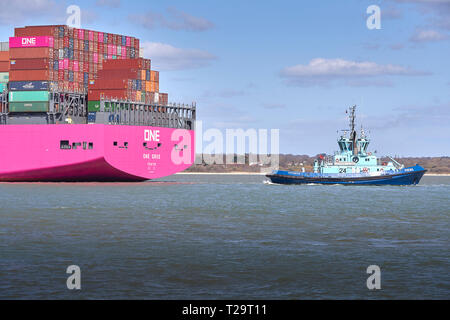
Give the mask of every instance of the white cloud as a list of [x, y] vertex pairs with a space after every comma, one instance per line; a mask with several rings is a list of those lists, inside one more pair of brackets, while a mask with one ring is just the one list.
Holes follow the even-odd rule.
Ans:
[[188, 49], [178, 48], [168, 44], [163, 43], [151, 42], [146, 41], [141, 45], [144, 50], [144, 56], [152, 60], [152, 65], [157, 69], [162, 71], [165, 70], [180, 70], [200, 68], [208, 65], [212, 61], [218, 58], [209, 52], [197, 49]]
[[205, 31], [214, 27], [214, 24], [205, 18], [197, 17], [191, 15], [182, 11], [180, 11], [174, 8], [169, 8], [168, 11], [171, 15], [171, 19], [163, 21], [163, 24], [167, 27], [174, 30], [200, 31]]
[[263, 108], [271, 110], [276, 109], [285, 109], [286, 107], [286, 105], [285, 104], [277, 103], [264, 103], [262, 104]]
[[372, 80], [364, 79], [350, 79], [344, 83], [347, 85], [353, 87], [391, 87], [394, 85], [391, 80], [381, 79], [370, 79]]
[[105, 6], [113, 8], [117, 8], [120, 7], [120, 0], [97, 0], [96, 3], [99, 6]]
[[450, 19], [448, 18], [450, 14], [450, 0], [396, 0], [397, 3], [401, 3], [414, 4], [420, 13], [428, 17], [428, 22], [431, 26], [445, 30], [450, 30]]
[[52, 0], [22, 0], [18, 1], [4, 0], [0, 0], [0, 19], [0, 23], [5, 25], [22, 23], [23, 22], [34, 18], [38, 16], [41, 17], [59, 17], [58, 21], [65, 16], [65, 11], [61, 6], [61, 5]]
[[400, 43], [396, 43], [389, 46], [389, 48], [393, 50], [401, 50], [405, 48], [405, 45]]
[[396, 0], [396, 2], [405, 3], [414, 3], [431, 4], [450, 4], [450, 0]]
[[142, 14], [133, 14], [128, 17], [130, 21], [143, 27], [149, 29], [153, 29], [158, 27], [162, 27], [174, 30], [181, 30], [199, 32], [208, 30], [213, 28], [214, 24], [210, 21], [201, 17], [197, 17], [172, 7], [167, 9], [167, 14], [165, 15], [160, 13], [150, 12]]
[[[344, 80], [365, 79], [372, 77], [385, 76], [395, 76], [400, 75], [404, 76], [413, 75], [425, 75], [426, 73], [416, 71], [399, 65], [387, 64], [382, 65], [374, 62], [360, 62], [341, 59], [333, 59], [315, 58], [306, 65], [297, 65], [286, 68], [282, 70], [280, 75], [288, 80], [288, 83], [302, 85], [320, 85], [327, 84], [334, 80]], [[374, 82], [367, 82], [367, 85], [374, 85]], [[365, 85], [362, 81], [358, 85]]]
[[445, 40], [449, 37], [448, 36], [435, 30], [416, 30], [415, 34], [412, 36], [410, 40], [414, 42], [432, 42]]
[[381, 11], [381, 15], [382, 19], [397, 19], [402, 18], [402, 11], [400, 10], [396, 7], [392, 6], [387, 6], [389, 7], [383, 7]]

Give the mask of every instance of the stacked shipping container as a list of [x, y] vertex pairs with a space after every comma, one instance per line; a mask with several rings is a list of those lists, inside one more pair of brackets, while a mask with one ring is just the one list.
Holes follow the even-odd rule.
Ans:
[[[6, 89], [9, 78], [9, 43], [7, 42], [0, 42], [0, 94]], [[1, 94], [0, 97], [0, 113], [4, 111], [3, 109], [5, 105], [4, 104], [3, 97]]]
[[7, 42], [1, 42], [0, 45], [0, 92], [3, 92], [9, 80], [9, 43]]
[[151, 70], [151, 61], [148, 59], [139, 58], [137, 59], [113, 60], [108, 60], [104, 61], [102, 70], [98, 72], [97, 80], [90, 82], [88, 95], [90, 112], [95, 112], [99, 110], [100, 104], [99, 100], [103, 98], [110, 98], [128, 100], [135, 102], [143, 102], [149, 104], [167, 104], [168, 94], [159, 94], [159, 72]]
[[[11, 37], [9, 41], [10, 53], [10, 77], [11, 83], [9, 97], [9, 112], [47, 112], [49, 105], [49, 94], [50, 86], [55, 87], [56, 85], [53, 78], [53, 58], [51, 53], [54, 46], [54, 38], [49, 36], [38, 36], [34, 37]], [[47, 84], [43, 89], [36, 84], [43, 81]]]
[[11, 52], [11, 60], [28, 59], [37, 59], [41, 61], [25, 61], [20, 64], [24, 67], [40, 68], [27, 70], [34, 70], [28, 75], [19, 69], [11, 71], [12, 81], [23, 81], [36, 80], [57, 82], [57, 86], [60, 91], [65, 91], [86, 93], [89, 81], [95, 79], [98, 71], [102, 69], [102, 61], [108, 59], [133, 59], [139, 57], [139, 40], [132, 37], [89, 30], [72, 28], [65, 26], [34, 26], [15, 29], [15, 37], [9, 40], [17, 45]]
[[[105, 97], [157, 104], [168, 104], [168, 94], [159, 93], [159, 72], [151, 70], [150, 60], [139, 58], [139, 40], [131, 37], [82, 29], [77, 29], [62, 25], [59, 26], [34, 26], [15, 29], [15, 37], [10, 38], [8, 60], [9, 78], [11, 112], [43, 112], [48, 106], [48, 91], [74, 92], [88, 95], [90, 102], [90, 111], [97, 111], [100, 98]], [[0, 72], [2, 66], [0, 61]]]

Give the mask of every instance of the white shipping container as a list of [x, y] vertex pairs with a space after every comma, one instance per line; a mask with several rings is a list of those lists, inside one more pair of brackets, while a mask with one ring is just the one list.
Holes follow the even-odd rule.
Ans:
[[0, 42], [0, 51], [9, 51], [9, 42]]

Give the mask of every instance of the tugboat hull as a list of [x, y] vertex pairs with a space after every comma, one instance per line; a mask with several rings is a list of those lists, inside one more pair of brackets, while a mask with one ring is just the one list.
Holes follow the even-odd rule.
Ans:
[[285, 171], [275, 171], [267, 176], [273, 183], [280, 184], [325, 184], [329, 185], [333, 184], [352, 185], [397, 185], [401, 186], [406, 185], [417, 185], [427, 170], [420, 166], [417, 165], [413, 167], [402, 169], [401, 171], [394, 173], [387, 173], [380, 175], [358, 174], [329, 174], [309, 173]]

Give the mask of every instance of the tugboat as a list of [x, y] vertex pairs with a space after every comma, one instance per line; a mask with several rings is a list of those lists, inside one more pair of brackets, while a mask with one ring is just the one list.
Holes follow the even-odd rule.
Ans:
[[362, 128], [359, 138], [355, 129], [356, 111], [356, 105], [349, 109], [350, 130], [343, 130], [344, 132], [339, 139], [338, 143], [340, 150], [333, 155], [320, 155], [314, 162], [313, 172], [274, 171], [266, 176], [270, 179], [272, 183], [281, 184], [331, 184], [354, 185], [417, 185], [427, 170], [417, 164], [415, 166], [406, 168], [389, 156], [389, 161], [385, 162], [380, 161], [373, 153], [367, 151], [368, 146], [370, 141]]

